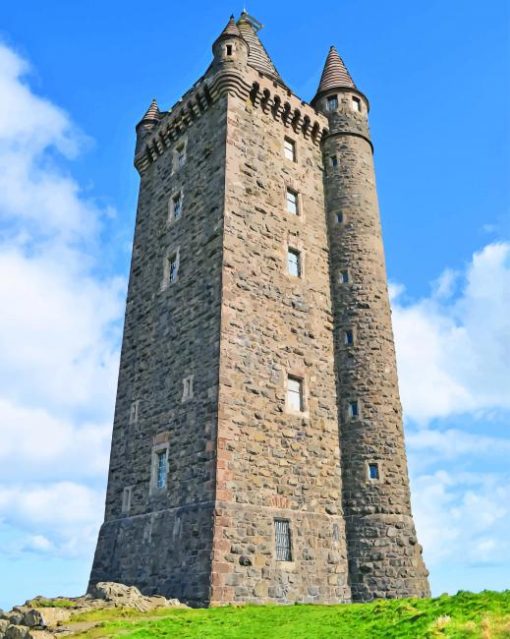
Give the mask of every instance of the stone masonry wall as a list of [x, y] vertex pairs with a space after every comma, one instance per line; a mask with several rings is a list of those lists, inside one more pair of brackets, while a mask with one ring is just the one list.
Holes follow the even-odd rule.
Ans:
[[[361, 114], [352, 110], [352, 96], [361, 97], [357, 92], [340, 93], [338, 112], [330, 114], [330, 133], [323, 142], [326, 169], [325, 182], [330, 244], [331, 284], [334, 302], [336, 359], [337, 363], [343, 483], [343, 499], [348, 541], [350, 579], [353, 599], [359, 601], [377, 597], [425, 596], [429, 593], [426, 573], [412, 518], [403, 429], [385, 265], [371, 147], [367, 138], [367, 104], [363, 98]], [[370, 479], [369, 464], [376, 464], [379, 478]], [[357, 401], [358, 415], [352, 415], [348, 405]], [[346, 343], [346, 331], [352, 331], [352, 344]], [[338, 159], [335, 167], [333, 157]]]
[[[159, 593], [197, 603], [206, 602], [209, 596], [210, 564], [215, 486], [215, 450], [217, 414], [222, 234], [225, 168], [226, 98], [221, 98], [204, 114], [142, 175], [126, 313], [106, 503], [106, 518], [100, 534], [90, 582], [110, 580], [136, 585], [145, 593]], [[152, 480], [154, 449], [168, 448], [169, 474], [166, 488], [156, 489]], [[165, 260], [177, 251], [179, 255], [178, 281], [165, 285]], [[168, 224], [169, 200], [182, 189], [182, 218]], [[186, 144], [186, 160], [181, 169], [175, 166], [175, 147]], [[183, 379], [193, 375], [193, 397], [183, 402]], [[128, 513], [121, 512], [124, 487], [132, 487], [131, 506]]]
[[[212, 572], [212, 602], [244, 601], [271, 602], [334, 602], [350, 600], [342, 509], [331, 307], [329, 292], [328, 245], [322, 182], [322, 159], [319, 145], [301, 136], [247, 101], [229, 95], [227, 141], [227, 183], [225, 209], [218, 441], [217, 495]], [[275, 517], [290, 520], [292, 540], [292, 562], [275, 559]], [[290, 413], [286, 403], [286, 381], [289, 373], [304, 379], [305, 404], [303, 413]], [[301, 251], [303, 274], [300, 279], [287, 274], [287, 246]], [[298, 192], [300, 215], [286, 212], [286, 185]], [[284, 135], [296, 141], [297, 163], [284, 158]]]

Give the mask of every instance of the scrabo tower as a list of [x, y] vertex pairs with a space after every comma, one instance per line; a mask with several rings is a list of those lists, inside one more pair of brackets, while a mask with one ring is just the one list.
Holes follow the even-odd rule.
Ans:
[[411, 513], [400, 403], [368, 121], [368, 100], [357, 88], [335, 49], [329, 51], [317, 94], [309, 105], [285, 85], [257, 36], [260, 25], [244, 12], [236, 23], [233, 18], [213, 45], [213, 61], [207, 71], [169, 112], [161, 112], [154, 101], [138, 126], [135, 164], [141, 176], [113, 436], [105, 516], [92, 569], [91, 584], [106, 579], [139, 586], [142, 591], [176, 597], [197, 605], [236, 602], [349, 602], [381, 597], [425, 596], [430, 592]]

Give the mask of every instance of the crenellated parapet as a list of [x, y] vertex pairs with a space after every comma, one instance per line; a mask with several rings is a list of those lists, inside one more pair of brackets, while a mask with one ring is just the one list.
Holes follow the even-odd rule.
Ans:
[[324, 116], [281, 84], [268, 78], [262, 73], [249, 69], [243, 74], [239, 68], [224, 66], [212, 75], [206, 74], [170, 111], [160, 113], [159, 118], [148, 131], [144, 129], [143, 136], [138, 129], [137, 152], [135, 156], [135, 166], [141, 174], [154, 162], [215, 102], [225, 95], [232, 95], [244, 100], [250, 100], [252, 104], [283, 125], [316, 144], [320, 144], [324, 136], [328, 133], [327, 120]]
[[307, 103], [296, 96], [290, 91], [276, 82], [270, 82], [260, 73], [259, 78], [252, 83], [249, 95], [251, 101], [254, 106], [261, 108], [263, 112], [280, 122], [288, 128], [319, 145], [323, 137], [327, 132], [327, 119]]
[[142, 138], [137, 126], [137, 148], [134, 163], [140, 174], [144, 173], [150, 165], [158, 159], [165, 151], [171, 147], [174, 143], [192, 123], [208, 110], [213, 100], [207, 83], [202, 80], [197, 83], [182, 99], [178, 101], [170, 111], [161, 113], [159, 121]]

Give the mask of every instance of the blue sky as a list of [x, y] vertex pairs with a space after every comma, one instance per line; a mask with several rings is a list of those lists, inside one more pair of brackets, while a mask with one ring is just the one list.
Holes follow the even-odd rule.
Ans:
[[[167, 109], [204, 71], [210, 60], [210, 47], [231, 14], [244, 8], [224, 2], [156, 5], [129, 1], [1, 3], [0, 21], [0, 606], [5, 608], [36, 594], [78, 594], [84, 590], [102, 512], [126, 283], [139, 177], [133, 168], [134, 126], [154, 96]], [[305, 100], [313, 96], [329, 46], [335, 43], [357, 83], [372, 101], [371, 123], [388, 266], [415, 514], [434, 592], [509, 588], [510, 560], [510, 303], [509, 8], [506, 0], [483, 3], [460, 1], [317, 2], [300, 8], [260, 0], [246, 8], [266, 25], [261, 36], [284, 80]]]

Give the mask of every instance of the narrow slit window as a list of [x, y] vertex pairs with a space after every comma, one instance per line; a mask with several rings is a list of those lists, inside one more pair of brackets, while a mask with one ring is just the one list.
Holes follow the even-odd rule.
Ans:
[[275, 549], [276, 559], [279, 561], [292, 561], [291, 533], [289, 521], [284, 519], [274, 519], [275, 529]]
[[292, 411], [299, 412], [303, 412], [304, 408], [303, 387], [303, 380], [292, 376], [288, 376], [287, 389], [287, 398], [288, 408]]
[[172, 216], [173, 220], [177, 220], [181, 217], [182, 213], [182, 193], [179, 193], [172, 198]]
[[351, 104], [352, 106], [352, 110], [358, 112], [362, 111], [361, 110], [361, 100], [358, 98], [354, 96], [353, 95]]
[[285, 158], [294, 162], [296, 161], [296, 146], [294, 141], [289, 138], [284, 138], [284, 154]]
[[191, 375], [183, 379], [183, 392], [182, 401], [190, 400], [193, 396], [193, 375]]
[[338, 159], [336, 155], [332, 155], [331, 157], [330, 155], [330, 163], [332, 168], [337, 168], [338, 166]]
[[177, 254], [174, 254], [169, 257], [168, 263], [169, 283], [173, 283], [177, 280], [178, 266], [178, 258]]
[[327, 98], [327, 110], [330, 111], [335, 111], [338, 107], [338, 96], [336, 95], [332, 95]]
[[340, 283], [344, 284], [349, 283], [350, 279], [349, 276], [349, 272], [346, 270], [342, 270], [340, 273], [339, 279]]
[[297, 192], [291, 189], [287, 188], [286, 195], [286, 201], [287, 211], [292, 214], [297, 215], [298, 213], [298, 196]]
[[369, 463], [368, 468], [368, 476], [370, 480], [378, 480], [380, 477], [379, 471], [379, 467], [377, 463]]
[[165, 487], [167, 483], [168, 468], [167, 453], [167, 449], [156, 452], [156, 487], [160, 489]]
[[176, 149], [176, 153], [175, 157], [176, 161], [176, 168], [180, 168], [184, 166], [186, 159], [186, 149], [184, 144], [180, 144]]
[[130, 511], [131, 507], [132, 494], [133, 488], [132, 486], [128, 486], [123, 488], [122, 499], [122, 513], [127, 513]]
[[355, 419], [355, 418], [359, 417], [359, 406], [357, 401], [350, 401], [348, 405], [348, 414], [351, 419]]
[[129, 421], [130, 424], [135, 424], [138, 422], [139, 410], [139, 400], [134, 400], [131, 404], [130, 408]]
[[301, 277], [301, 256], [299, 251], [289, 248], [288, 250], [287, 259], [288, 273], [295, 277]]
[[337, 224], [340, 224], [344, 222], [344, 218], [343, 213], [339, 212], [341, 213], [337, 213], [335, 219]]
[[344, 344], [347, 346], [352, 346], [354, 343], [354, 337], [352, 329], [348, 329], [344, 331]]
[[232, 45], [228, 44], [226, 46], [226, 50], [227, 56], [231, 56], [232, 54]]

